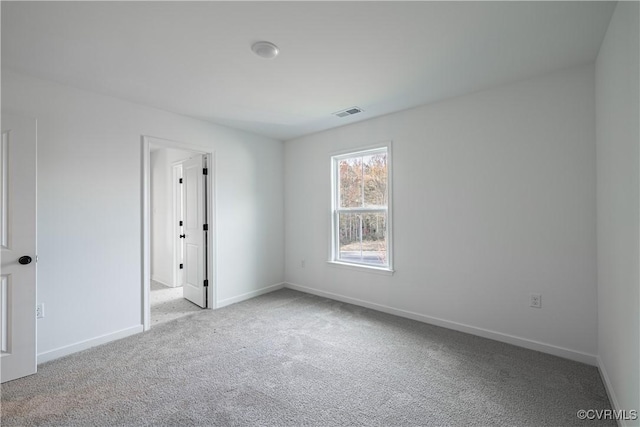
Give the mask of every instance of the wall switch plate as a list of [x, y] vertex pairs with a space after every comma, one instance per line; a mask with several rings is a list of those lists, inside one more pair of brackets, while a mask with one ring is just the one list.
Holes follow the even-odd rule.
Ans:
[[44, 304], [41, 303], [36, 306], [36, 318], [43, 318], [44, 316]]
[[304, 268], [305, 268], [306, 264], [306, 260], [304, 259], [302, 259], [301, 262], [301, 267]]
[[530, 307], [537, 308], [541, 308], [541, 294], [536, 294], [532, 293], [531, 295], [530, 293]]

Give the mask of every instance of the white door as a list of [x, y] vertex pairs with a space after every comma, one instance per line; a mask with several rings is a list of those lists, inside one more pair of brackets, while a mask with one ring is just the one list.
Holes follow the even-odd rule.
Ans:
[[184, 221], [183, 233], [181, 236], [184, 240], [184, 252], [183, 297], [203, 308], [207, 307], [206, 291], [207, 284], [207, 267], [206, 260], [207, 256], [206, 239], [206, 202], [205, 193], [206, 189], [205, 160], [204, 156], [198, 155], [182, 163], [183, 173]]
[[37, 368], [36, 361], [36, 172], [36, 121], [3, 113], [1, 117], [2, 137], [0, 168], [1, 192], [0, 226], [1, 230], [0, 317], [1, 350], [0, 363], [0, 381], [4, 382], [35, 373]]

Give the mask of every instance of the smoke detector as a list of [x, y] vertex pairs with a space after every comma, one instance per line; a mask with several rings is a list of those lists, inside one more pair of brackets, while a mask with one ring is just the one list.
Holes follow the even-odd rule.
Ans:
[[364, 111], [360, 108], [355, 106], [347, 109], [343, 110], [333, 113], [333, 115], [334, 115], [341, 118], [356, 114], [363, 112]]
[[251, 47], [252, 51], [257, 55], [263, 58], [268, 59], [272, 59], [276, 57], [279, 53], [279, 48], [274, 44], [270, 42], [266, 41], [260, 41], [255, 43]]

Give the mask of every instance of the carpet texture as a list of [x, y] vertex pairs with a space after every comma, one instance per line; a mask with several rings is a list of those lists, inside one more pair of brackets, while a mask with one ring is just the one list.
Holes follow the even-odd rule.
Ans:
[[315, 296], [285, 289], [214, 311], [207, 310], [160, 325], [147, 332], [40, 365], [38, 374], [2, 385], [1, 425], [138, 426], [146, 425], [259, 426], [534, 426], [615, 425], [614, 421], [598, 422], [577, 420], [578, 409], [611, 409], [596, 368], [545, 354]]
[[173, 320], [202, 310], [200, 307], [183, 298], [183, 287], [168, 287], [155, 281], [151, 281], [150, 286], [150, 319], [151, 327], [155, 327], [158, 324]]

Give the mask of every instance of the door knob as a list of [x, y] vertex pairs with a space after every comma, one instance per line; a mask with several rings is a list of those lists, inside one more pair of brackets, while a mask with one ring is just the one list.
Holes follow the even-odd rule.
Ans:
[[182, 234], [178, 236], [181, 238], [185, 238], [185, 234]]
[[30, 264], [32, 262], [32, 258], [29, 256], [23, 256], [18, 259], [19, 264], [24, 265]]

